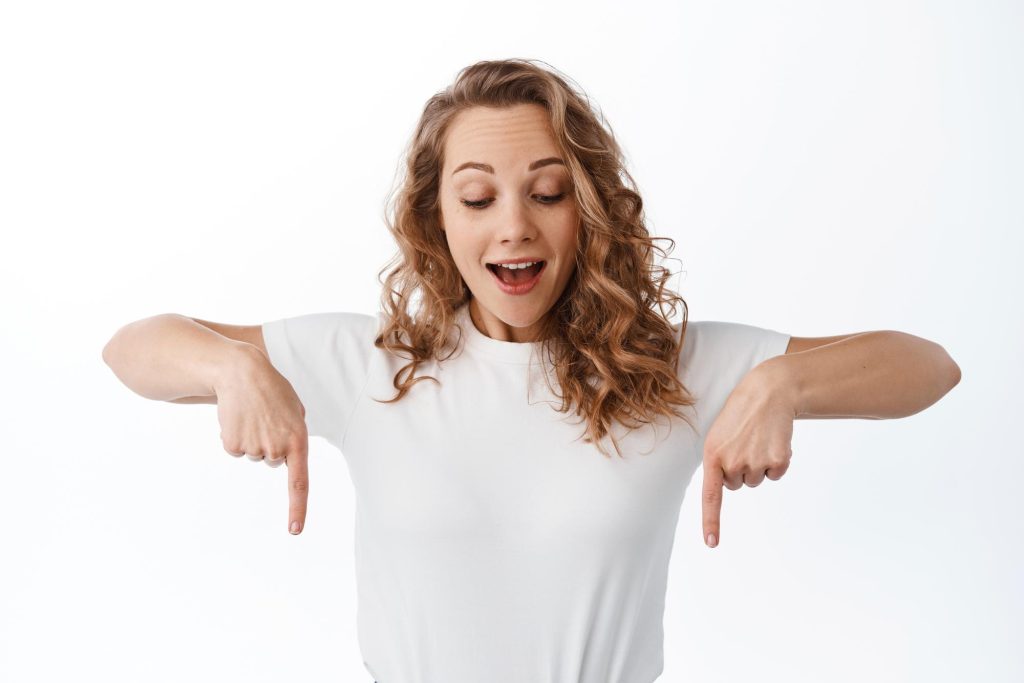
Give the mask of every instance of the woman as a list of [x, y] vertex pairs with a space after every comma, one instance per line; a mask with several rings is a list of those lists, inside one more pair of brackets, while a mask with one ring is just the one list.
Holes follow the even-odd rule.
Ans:
[[[654, 240], [645, 228], [641, 201], [616, 141], [582, 93], [553, 71], [525, 59], [475, 63], [427, 103], [407, 154], [407, 172], [387, 221], [400, 250], [384, 283], [380, 314], [316, 313], [245, 327], [169, 315], [122, 327], [103, 354], [122, 381], [144, 396], [181, 403], [216, 402], [225, 450], [276, 466], [288, 462], [293, 533], [300, 531], [306, 512], [308, 435], [323, 436], [344, 453], [355, 488], [359, 640], [366, 668], [379, 683], [561, 682], [650, 683], [663, 671], [663, 615], [668, 565], [681, 501], [696, 467], [704, 462], [704, 529], [708, 546], [717, 545], [721, 491], [781, 477], [788, 466], [794, 417], [892, 417], [918, 412], [957, 384], [960, 370], [938, 344], [893, 331], [807, 339], [739, 323], [686, 321], [685, 301], [664, 288], [669, 273], [653, 264]], [[682, 302], [683, 322], [668, 320]]]

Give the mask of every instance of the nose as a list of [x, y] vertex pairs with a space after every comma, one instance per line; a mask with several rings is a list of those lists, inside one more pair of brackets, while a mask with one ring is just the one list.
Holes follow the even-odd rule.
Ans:
[[502, 243], [517, 243], [536, 239], [537, 229], [527, 206], [521, 201], [505, 202], [504, 211], [496, 213], [495, 217], [499, 222], [495, 232], [495, 238]]

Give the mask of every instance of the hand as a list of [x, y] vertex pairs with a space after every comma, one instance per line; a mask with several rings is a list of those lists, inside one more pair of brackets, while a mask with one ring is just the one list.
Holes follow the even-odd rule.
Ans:
[[263, 460], [270, 467], [277, 467], [284, 463], [288, 466], [289, 508], [289, 530], [294, 534], [299, 534], [304, 527], [308, 495], [308, 435], [305, 420], [305, 409], [291, 385], [260, 352], [253, 354], [239, 354], [239, 361], [223, 373], [215, 387], [222, 442], [226, 451], [237, 458], [246, 455], [253, 461]]
[[720, 539], [720, 517], [723, 492], [723, 485], [731, 490], [738, 490], [743, 485], [757, 487], [765, 477], [776, 481], [787, 472], [792, 454], [791, 442], [795, 412], [783, 394], [774, 390], [778, 385], [778, 377], [766, 371], [760, 372], [756, 368], [747, 374], [731, 394], [706, 435], [703, 458], [704, 471], [702, 505], [704, 538], [708, 547], [716, 547]]

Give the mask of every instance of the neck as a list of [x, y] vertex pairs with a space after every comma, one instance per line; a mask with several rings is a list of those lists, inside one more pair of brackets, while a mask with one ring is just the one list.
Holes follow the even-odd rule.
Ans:
[[523, 343], [540, 341], [540, 336], [547, 314], [531, 324], [520, 327], [510, 325], [481, 306], [475, 298], [471, 298], [469, 302], [469, 312], [472, 322], [479, 332], [493, 339], [506, 342]]

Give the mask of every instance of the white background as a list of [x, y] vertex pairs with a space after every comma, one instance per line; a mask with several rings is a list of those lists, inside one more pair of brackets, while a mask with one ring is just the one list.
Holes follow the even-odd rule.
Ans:
[[167, 311], [241, 325], [322, 310], [377, 311], [379, 271], [394, 251], [382, 221], [384, 199], [424, 102], [475, 60], [510, 57], [541, 59], [574, 78], [607, 115], [640, 186], [652, 233], [676, 239], [674, 268], [692, 320], [732, 320], [810, 337], [894, 328], [939, 342], [962, 367], [962, 382], [935, 406], [906, 419], [799, 421], [795, 427], [793, 463], [783, 480], [724, 494], [721, 546], [702, 545], [698, 471], [683, 507], [672, 561], [666, 616], [664, 683], [756, 681], [1020, 681], [1024, 674], [1019, 648], [1024, 619], [1024, 506], [1021, 502], [1021, 304], [1024, 11], [1013, 2], [917, 2], [497, 3], [334, 4], [194, 2], [10, 2], [0, 10], [0, 184], [4, 471], [0, 481], [0, 680], [29, 681], [370, 681], [357, 646], [352, 552], [353, 494], [342, 454], [318, 438], [311, 441], [308, 525], [299, 538], [287, 534], [287, 470], [231, 457], [222, 449], [215, 407], [147, 401], [123, 386], [101, 360], [101, 348], [122, 324]]

